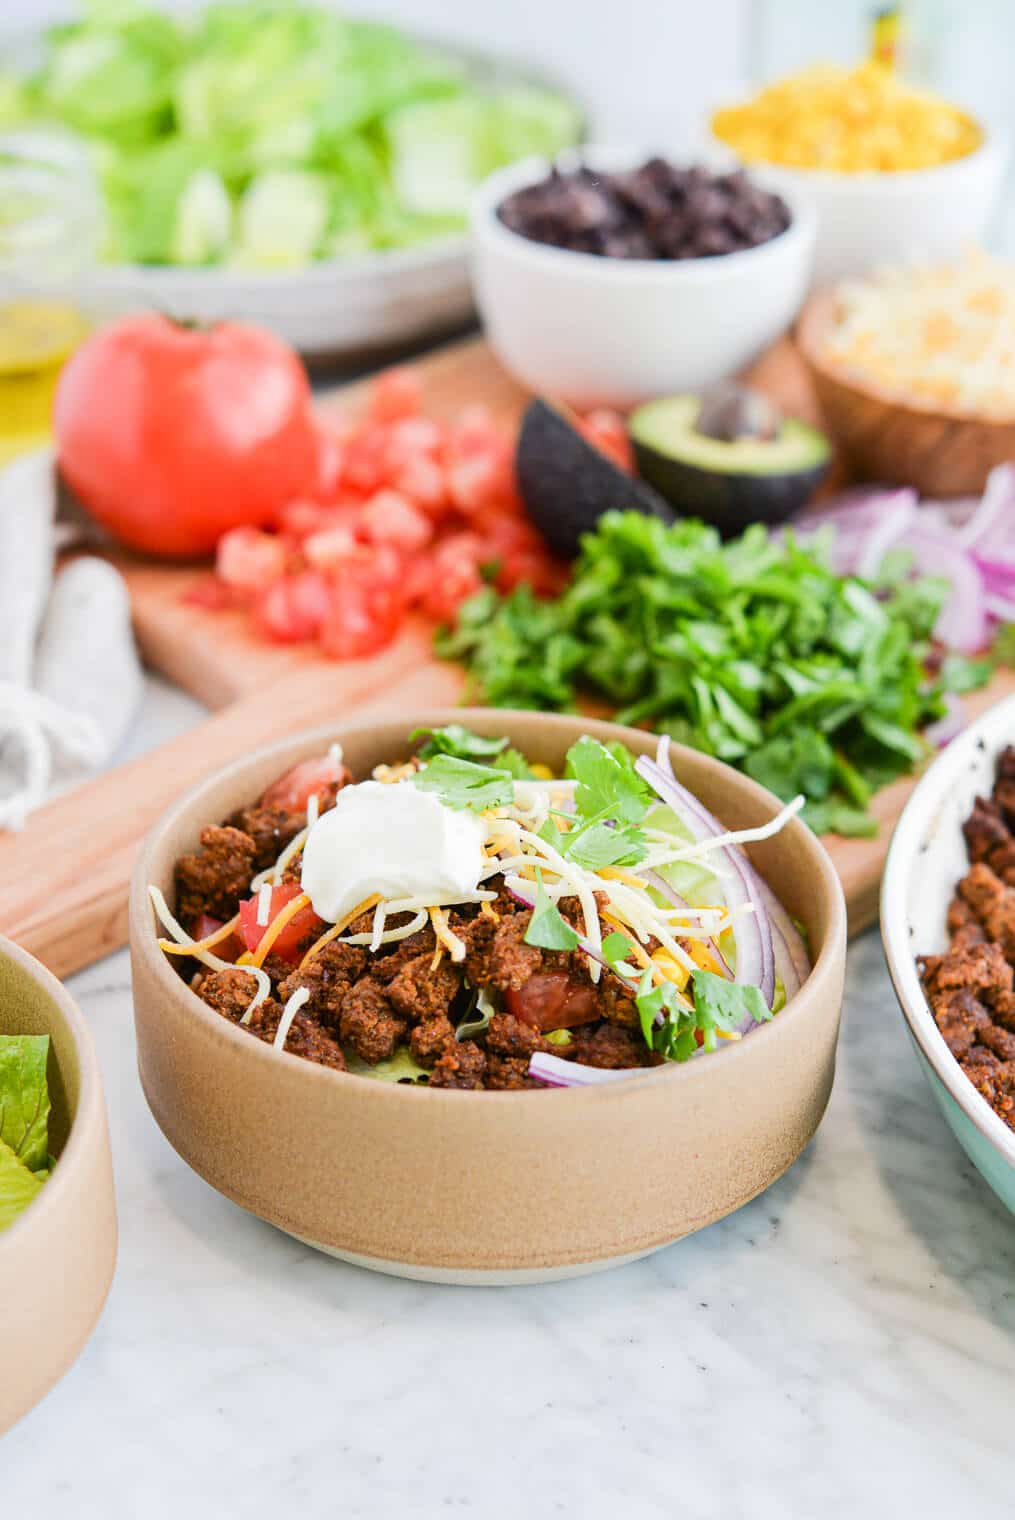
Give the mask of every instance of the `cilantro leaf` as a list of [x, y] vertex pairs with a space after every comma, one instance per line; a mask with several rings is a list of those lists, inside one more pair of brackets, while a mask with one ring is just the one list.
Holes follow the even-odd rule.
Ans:
[[608, 866], [634, 866], [645, 857], [645, 842], [643, 834], [638, 830], [613, 828], [607, 821], [597, 821], [566, 834], [558, 835], [556, 846], [566, 858], [587, 869], [595, 871]]
[[509, 804], [513, 799], [514, 792], [513, 779], [508, 772], [479, 764], [444, 753], [439, 753], [412, 776], [412, 783], [423, 790], [434, 792], [445, 805], [456, 810], [471, 809], [479, 812]]
[[520, 751], [513, 747], [509, 747], [497, 755], [497, 768], [508, 771], [515, 779], [522, 780], [533, 779], [533, 773], [528, 761]]
[[499, 755], [508, 742], [506, 737], [489, 737], [477, 735], [460, 724], [453, 723], [446, 726], [432, 729], [418, 728], [410, 734], [410, 743], [422, 739], [418, 754], [420, 759], [428, 760], [440, 754], [446, 754], [460, 759], [483, 760]]
[[697, 968], [693, 974], [694, 1009], [698, 1019], [698, 1027], [705, 1031], [711, 1028], [719, 1028], [728, 1033], [736, 1032], [743, 1023], [745, 1015], [749, 1015], [756, 1024], [770, 1020], [773, 1016], [758, 988], [735, 983], [718, 974]]
[[535, 907], [523, 940], [528, 944], [550, 950], [571, 951], [579, 946], [579, 937], [562, 916], [557, 907], [547, 894], [542, 879], [542, 873], [537, 869], [537, 886]]
[[587, 819], [605, 818], [631, 824], [641, 823], [647, 809], [647, 799], [644, 785], [633, 768], [621, 763], [617, 756], [598, 741], [586, 735], [573, 744], [567, 753], [566, 774], [578, 782], [575, 793], [576, 809], [580, 817]]

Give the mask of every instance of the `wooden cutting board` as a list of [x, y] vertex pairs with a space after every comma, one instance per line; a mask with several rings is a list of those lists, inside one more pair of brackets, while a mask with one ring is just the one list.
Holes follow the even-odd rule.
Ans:
[[[209, 707], [213, 715], [188, 733], [54, 801], [34, 815], [21, 835], [0, 834], [0, 929], [64, 976], [125, 944], [127, 929], [127, 886], [136, 850], [147, 829], [181, 792], [231, 760], [298, 729], [371, 713], [456, 703], [462, 687], [462, 671], [432, 659], [430, 626], [414, 621], [391, 648], [371, 659], [339, 665], [323, 659], [312, 649], [265, 645], [252, 635], [242, 614], [205, 612], [181, 600], [186, 589], [208, 573], [205, 569], [173, 568], [118, 555], [130, 589], [138, 638], [147, 663]], [[527, 397], [500, 368], [482, 340], [470, 339], [413, 363], [424, 383], [426, 407], [436, 415], [453, 415], [466, 403], [481, 400], [506, 424], [515, 421]], [[883, 826], [876, 840], [827, 840], [846, 893], [851, 933], [875, 919], [878, 887], [891, 828], [913, 784], [908, 778], [879, 793], [873, 808]], [[805, 372], [789, 341], [778, 344], [755, 367], [750, 378], [792, 413], [818, 420]], [[971, 716], [1015, 690], [1015, 672], [1000, 672], [988, 689], [967, 700]], [[322, 400], [323, 410], [356, 408], [365, 388], [361, 381]]]

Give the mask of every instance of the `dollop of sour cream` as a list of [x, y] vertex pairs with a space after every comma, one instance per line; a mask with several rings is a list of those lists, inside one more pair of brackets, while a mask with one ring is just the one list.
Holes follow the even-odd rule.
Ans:
[[334, 924], [364, 899], [379, 892], [387, 900], [417, 897], [438, 899], [475, 893], [487, 861], [482, 849], [487, 830], [481, 819], [471, 812], [451, 810], [435, 796], [406, 781], [389, 784], [366, 781], [342, 788], [333, 808], [323, 814], [310, 830], [303, 852], [301, 883], [319, 917]]

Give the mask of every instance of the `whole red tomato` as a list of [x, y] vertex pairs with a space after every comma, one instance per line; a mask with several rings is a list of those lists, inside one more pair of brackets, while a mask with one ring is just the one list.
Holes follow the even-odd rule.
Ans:
[[185, 328], [160, 315], [129, 316], [93, 334], [71, 358], [61, 376], [54, 406], [60, 468], [70, 488], [93, 517], [119, 539], [137, 549], [161, 556], [186, 557], [209, 553], [224, 532], [241, 524], [267, 525], [288, 502], [315, 489], [319, 460], [319, 442], [306, 375], [296, 354], [272, 334], [252, 326], [224, 322], [206, 329]]

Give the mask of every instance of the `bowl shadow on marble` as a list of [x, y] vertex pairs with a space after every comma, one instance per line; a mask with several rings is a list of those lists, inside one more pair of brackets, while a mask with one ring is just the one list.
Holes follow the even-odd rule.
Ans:
[[[1015, 1277], [1015, 1235], [1009, 1213], [974, 1166], [942, 1118], [901, 1021], [881, 1008], [864, 1007], [852, 983], [859, 974], [854, 952], [845, 987], [847, 1012], [838, 1057], [840, 1096], [844, 1089], [860, 1119], [864, 1146], [907, 1227], [919, 1238], [937, 1270], [962, 1292], [977, 1311], [1015, 1340], [1015, 1300], [1001, 1291], [1000, 1280]], [[879, 1082], [876, 1074], [891, 1069], [891, 1081]], [[886, 998], [891, 994], [887, 975], [883, 981]], [[873, 953], [873, 930], [868, 939]]]

